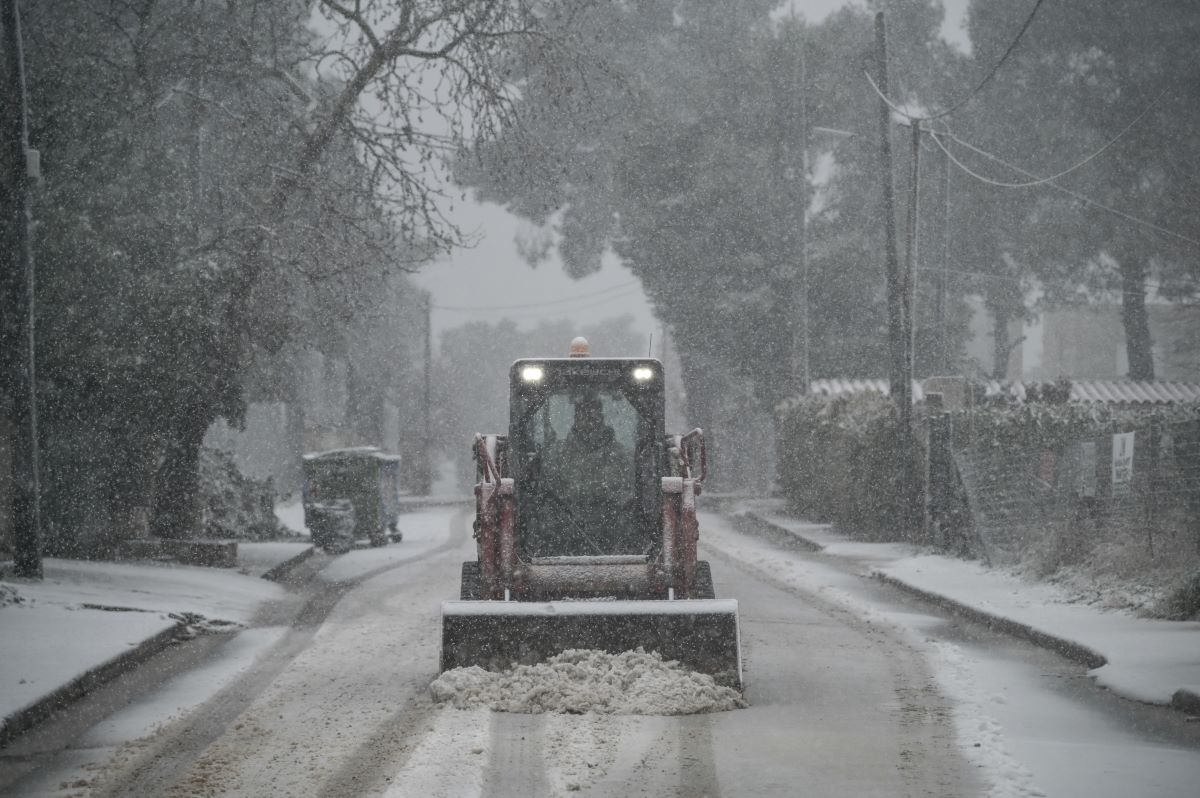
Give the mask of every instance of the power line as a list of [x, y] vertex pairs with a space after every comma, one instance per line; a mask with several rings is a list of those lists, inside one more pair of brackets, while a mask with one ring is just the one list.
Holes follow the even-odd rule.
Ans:
[[[1073, 287], [1079, 287], [1080, 284], [1065, 280], [1047, 280], [1036, 275], [1016, 276], [992, 274], [962, 270], [948, 269], [940, 267], [917, 267], [917, 271], [927, 271], [951, 274], [962, 276], [974, 277], [997, 281], [1018, 283], [1023, 282], [1026, 276], [1034, 279], [1044, 285], [1053, 285]], [[1163, 284], [1152, 281], [1146, 281], [1143, 287], [1161, 292]], [[1102, 289], [1106, 294], [1137, 295], [1142, 292], [1118, 291], [1114, 289]]]
[[[1052, 182], [1080, 168], [1096, 158], [1112, 146], [1147, 115], [1172, 87], [1168, 87], [1161, 92], [1131, 121], [1115, 136], [1102, 146], [1075, 164], [1051, 176], [1022, 183], [1006, 183], [998, 181], [990, 181], [983, 177], [972, 174], [973, 176], [997, 186], [1013, 188], [1025, 188]], [[947, 127], [946, 136], [958, 141]], [[960, 169], [971, 172], [959, 163]], [[931, 129], [931, 134], [936, 139], [937, 134]]]
[[[1038, 185], [1043, 184], [1056, 189], [1086, 204], [1111, 213], [1138, 225], [1151, 229], [1168, 236], [1179, 239], [1200, 248], [1200, 241], [1160, 226], [1156, 224], [1103, 204], [1077, 192], [1053, 182], [1051, 178], [1043, 179], [1034, 174], [1012, 164], [991, 153], [974, 146], [947, 132], [947, 137], [953, 141], [1016, 172], [1034, 179], [1029, 185]], [[1002, 187], [1017, 188], [1026, 187], [1023, 185], [1007, 185], [978, 174], [971, 170], [954, 157], [934, 133], [932, 137], [940, 149], [963, 171], [980, 181]]]
[[874, 81], [868, 71], [864, 69], [864, 73], [872, 87], [879, 96], [892, 110], [914, 122], [921, 122], [937, 120], [949, 115], [965, 105], [973, 99], [994, 76], [1010, 56], [1031, 24], [1044, 0], [1036, 0], [1035, 4], [1019, 31], [1002, 56], [996, 63], [989, 72], [971, 92], [961, 100], [940, 112], [921, 117], [915, 116], [900, 108], [891, 100], [886, 95]]
[[561, 305], [623, 291], [634, 286], [640, 286], [640, 280], [635, 280], [588, 293], [552, 300], [538, 302], [506, 305], [478, 306], [459, 306], [433, 305], [434, 309], [455, 312], [484, 312], [506, 310], [517, 310], [541, 308], [546, 306]]
[[632, 299], [635, 295], [630, 291], [605, 297], [580, 305], [570, 306], [557, 311], [530, 312], [516, 313], [506, 313], [504, 318], [510, 320], [532, 319], [545, 318], [554, 312], [563, 313], [574, 313], [603, 306], [615, 301]]

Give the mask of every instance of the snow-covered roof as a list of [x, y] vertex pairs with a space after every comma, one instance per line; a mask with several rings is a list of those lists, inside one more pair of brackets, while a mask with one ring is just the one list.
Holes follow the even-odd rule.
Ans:
[[[1168, 404], [1182, 402], [1200, 402], [1200, 383], [1169, 381], [1094, 380], [1072, 380], [1069, 397], [1070, 402], [1114, 404]], [[1019, 401], [1024, 401], [1030, 389], [1041, 384], [1033, 382], [1012, 384], [989, 382], [987, 389], [988, 395], [1009, 394]]]
[[[1069, 401], [1088, 403], [1123, 404], [1137, 403], [1150, 404], [1167, 404], [1181, 402], [1200, 402], [1200, 383], [1172, 381], [1088, 380], [1072, 380]], [[885, 379], [861, 379], [831, 378], [812, 381], [810, 391], [814, 395], [833, 396], [871, 392], [889, 396], [889, 381]], [[992, 380], [985, 383], [985, 395], [990, 396], [1006, 395], [1019, 402], [1025, 401], [1028, 392], [1035, 387], [1051, 383], [1023, 382], [1006, 383]], [[924, 401], [924, 394], [921, 384], [913, 381], [913, 402]]]
[[1092, 402], [1167, 403], [1200, 401], [1200, 383], [1171, 382], [1155, 381], [1151, 382], [1086, 380], [1072, 382], [1071, 401]]
[[[810, 384], [810, 393], [814, 395], [823, 395], [834, 396], [872, 392], [887, 396], [890, 392], [890, 382], [886, 379], [864, 379], [831, 378], [813, 380]], [[919, 382], [913, 381], [912, 393], [914, 402], [923, 401], [924, 397], [923, 388]]]
[[383, 453], [378, 447], [370, 446], [359, 446], [303, 454], [303, 459], [307, 460], [326, 459], [342, 459], [358, 457], [372, 457], [376, 459], [391, 461], [401, 459], [400, 455]]

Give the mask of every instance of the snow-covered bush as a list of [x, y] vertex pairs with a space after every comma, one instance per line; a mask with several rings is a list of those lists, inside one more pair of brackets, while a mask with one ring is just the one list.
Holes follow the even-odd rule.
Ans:
[[1158, 604], [1155, 609], [1157, 615], [1170, 620], [1187, 620], [1200, 619], [1200, 569], [1192, 572], [1182, 579]]
[[199, 479], [203, 535], [210, 538], [252, 540], [274, 539], [283, 535], [283, 528], [274, 514], [275, 493], [271, 479], [256, 480], [242, 474], [229, 453], [216, 448], [202, 447], [199, 460]]
[[1052, 449], [1080, 440], [1093, 439], [1137, 428], [1147, 428], [1154, 424], [1163, 427], [1174, 424], [1200, 420], [1200, 404], [1148, 405], [1111, 405], [1096, 403], [1066, 403], [1026, 402], [1021, 404], [979, 406], [953, 414], [956, 446], [987, 446], [1032, 449]]
[[[905, 516], [897, 465], [897, 413], [888, 398], [873, 392], [835, 397], [805, 396], [780, 407], [777, 474], [782, 493], [792, 511], [812, 520], [832, 522], [847, 533], [877, 539], [906, 539], [913, 530], [899, 521]], [[906, 471], [918, 475], [924, 472], [921, 447], [914, 443], [903, 455]]]

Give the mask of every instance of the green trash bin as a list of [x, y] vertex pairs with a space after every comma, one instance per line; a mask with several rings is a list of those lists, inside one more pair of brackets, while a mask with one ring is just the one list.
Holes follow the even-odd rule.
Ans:
[[314, 523], [323, 533], [336, 527], [337, 522], [329, 511], [329, 506], [340, 500], [348, 502], [353, 512], [353, 536], [355, 540], [367, 539], [372, 546], [383, 546], [391, 540], [399, 540], [398, 519], [399, 508], [398, 483], [400, 456], [383, 452], [376, 447], [353, 447], [305, 454], [303, 458], [304, 487], [303, 498], [306, 525], [314, 535], [314, 545], [320, 545]]

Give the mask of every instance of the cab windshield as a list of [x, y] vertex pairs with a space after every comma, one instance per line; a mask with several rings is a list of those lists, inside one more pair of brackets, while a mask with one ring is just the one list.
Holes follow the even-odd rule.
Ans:
[[646, 467], [645, 457], [638, 458], [645, 420], [622, 390], [566, 387], [541, 393], [542, 401], [529, 405], [524, 426], [526, 430], [526, 472], [521, 495], [524, 554], [529, 557], [643, 554], [647, 548], [639, 513], [639, 472]]

